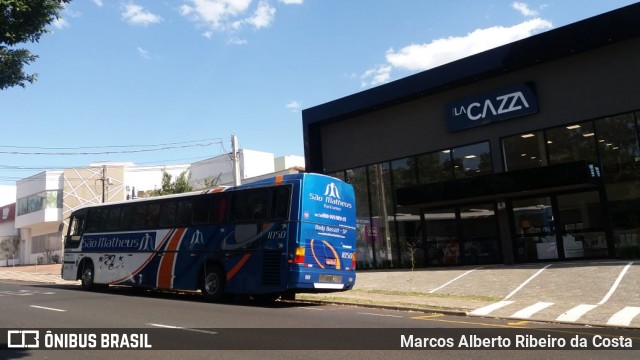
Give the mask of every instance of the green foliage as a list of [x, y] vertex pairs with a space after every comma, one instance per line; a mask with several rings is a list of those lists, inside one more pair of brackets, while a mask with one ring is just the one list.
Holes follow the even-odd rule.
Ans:
[[59, 13], [70, 0], [0, 0], [0, 90], [15, 86], [25, 87], [26, 82], [33, 83], [37, 78], [37, 74], [28, 74], [24, 72], [24, 67], [35, 61], [38, 57], [28, 50], [14, 47], [18, 44], [28, 42], [38, 42], [41, 36], [48, 31], [46, 27], [59, 17]]
[[161, 184], [161, 188], [152, 191], [150, 196], [156, 196], [174, 194], [187, 192], [195, 190], [189, 183], [190, 178], [190, 174], [188, 170], [184, 171], [178, 175], [174, 182], [172, 175], [165, 170], [163, 172]]

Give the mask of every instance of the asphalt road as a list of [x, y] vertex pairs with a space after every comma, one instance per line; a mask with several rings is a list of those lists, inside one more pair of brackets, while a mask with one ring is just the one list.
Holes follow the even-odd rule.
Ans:
[[[259, 306], [250, 302], [239, 302], [216, 304], [205, 302], [197, 295], [144, 291], [121, 288], [100, 292], [84, 292], [78, 286], [25, 284], [0, 282], [0, 306], [2, 310], [0, 344], [4, 341], [9, 330], [37, 330], [43, 333], [50, 329], [62, 344], [72, 334], [81, 334], [87, 343], [91, 333], [99, 339], [103, 333], [126, 334], [128, 344], [133, 343], [133, 334], [145, 333], [151, 350], [40, 350], [22, 349], [0, 350], [0, 359], [38, 358], [55, 359], [103, 358], [108, 359], [166, 359], [220, 358], [231, 359], [259, 358], [296, 359], [304, 358], [317, 359], [341, 358], [358, 359], [390, 359], [458, 358], [479, 359], [497, 357], [528, 359], [550, 358], [559, 359], [636, 359], [640, 357], [640, 350], [567, 350], [569, 344], [558, 350], [517, 350], [512, 348], [508, 350], [450, 350], [460, 345], [462, 338], [471, 345], [472, 339], [490, 339], [497, 348], [505, 342], [496, 341], [515, 333], [549, 341], [577, 338], [592, 342], [595, 334], [604, 334], [607, 339], [620, 339], [616, 329], [597, 329], [585, 327], [426, 313], [406, 312], [343, 306], [279, 302], [269, 306]], [[640, 331], [628, 331], [622, 334], [623, 343], [629, 341], [636, 349], [640, 349]], [[113, 343], [123, 345], [122, 337]], [[39, 341], [43, 342], [45, 335], [40, 333]]]

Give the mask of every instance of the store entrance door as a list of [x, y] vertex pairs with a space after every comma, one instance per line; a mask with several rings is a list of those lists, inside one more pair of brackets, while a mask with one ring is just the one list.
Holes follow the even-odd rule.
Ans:
[[532, 262], [543, 260], [582, 258], [602, 258], [608, 256], [608, 249], [604, 224], [604, 213], [602, 207], [599, 191], [586, 191], [560, 194], [542, 197], [513, 200], [510, 208], [513, 221], [512, 226], [515, 262]]
[[538, 197], [511, 201], [511, 206], [514, 234], [514, 248], [515, 261], [519, 263], [558, 259], [559, 257], [555, 223], [555, 219], [551, 197]]

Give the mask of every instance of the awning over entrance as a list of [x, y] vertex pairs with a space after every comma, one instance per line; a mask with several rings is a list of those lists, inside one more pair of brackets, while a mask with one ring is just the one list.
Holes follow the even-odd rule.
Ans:
[[405, 206], [430, 205], [428, 206], [449, 205], [464, 202], [469, 202], [529, 195], [567, 190], [590, 189], [596, 188], [601, 180], [601, 170], [599, 166], [585, 161], [568, 163], [480, 176], [469, 178], [397, 189], [396, 193], [397, 205]]

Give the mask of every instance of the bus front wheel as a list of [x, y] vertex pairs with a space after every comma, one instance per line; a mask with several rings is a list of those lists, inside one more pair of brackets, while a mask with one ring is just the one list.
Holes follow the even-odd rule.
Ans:
[[205, 298], [210, 301], [219, 301], [222, 299], [224, 292], [224, 280], [223, 273], [219, 266], [215, 265], [209, 265], [205, 266], [203, 279], [202, 284], [202, 293]]
[[90, 262], [85, 262], [83, 266], [80, 279], [81, 281], [81, 287], [85, 290], [92, 290], [94, 286], [94, 268], [92, 263]]

